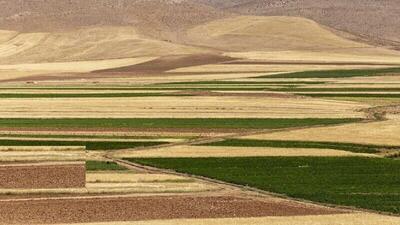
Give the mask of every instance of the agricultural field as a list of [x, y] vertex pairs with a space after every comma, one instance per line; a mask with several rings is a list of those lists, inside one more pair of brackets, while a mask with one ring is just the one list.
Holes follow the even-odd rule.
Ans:
[[[269, 3], [253, 6], [262, 12], [252, 14], [253, 4], [245, 1], [182, 1], [164, 0], [130, 1], [124, 0], [99, 2], [95, 0], [79, 1], [0, 1], [0, 224], [159, 225], [177, 224], [238, 225], [393, 225], [400, 224], [400, 136], [400, 54], [398, 42], [385, 27], [381, 33], [387, 37], [369, 37], [354, 24], [348, 29], [339, 24], [332, 25], [330, 16], [325, 23], [318, 17], [294, 17], [281, 12], [291, 1], [271, 1], [272, 9], [262, 11]], [[360, 12], [358, 0], [340, 7], [354, 7]], [[363, 17], [368, 23], [376, 17]], [[313, 1], [312, 9], [320, 1]]]

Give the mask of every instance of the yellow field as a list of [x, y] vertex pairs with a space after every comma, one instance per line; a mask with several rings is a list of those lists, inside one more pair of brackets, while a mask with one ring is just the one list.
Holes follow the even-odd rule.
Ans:
[[5, 31], [0, 33], [0, 50], [0, 54], [1, 64], [14, 64], [27, 63], [50, 62], [69, 62], [87, 60], [132, 58], [133, 57], [141, 57], [150, 55], [155, 56], [166, 55], [171, 53], [180, 54], [204, 52], [196, 48], [184, 46], [156, 40], [148, 39], [138, 34], [135, 28], [131, 27], [112, 27], [94, 27], [82, 28], [70, 31], [46, 33], [47, 32], [37, 33], [19, 33], [11, 38], [9, 32]]
[[345, 151], [328, 149], [313, 149], [291, 148], [280, 148], [258, 147], [231, 147], [209, 146], [184, 146], [177, 146], [145, 150], [133, 150], [135, 151], [124, 150], [118, 151], [112, 156], [120, 158], [166, 158], [185, 157], [189, 158], [202, 157], [246, 157], [269, 156], [285, 156], [289, 157], [294, 156], [314, 156], [337, 157], [355, 156], [376, 157], [376, 155], [355, 153]]
[[281, 140], [321, 141], [354, 143], [384, 145], [389, 145], [400, 146], [400, 139], [398, 134], [400, 133], [400, 117], [392, 117], [390, 120], [384, 121], [365, 123], [358, 123], [334, 126], [327, 127], [311, 128], [289, 131], [278, 132], [265, 134], [247, 136], [243, 138], [258, 139]]
[[23, 99], [0, 99], [0, 118], [7, 118], [13, 117], [18, 118], [66, 118], [70, 117], [87, 118], [222, 118], [226, 117], [231, 118], [342, 118], [359, 118], [365, 115], [358, 110], [369, 106], [365, 104], [342, 101], [314, 99], [310, 98], [292, 98], [224, 96], [187, 96], [185, 97], [147, 97], [125, 98], [91, 98]]

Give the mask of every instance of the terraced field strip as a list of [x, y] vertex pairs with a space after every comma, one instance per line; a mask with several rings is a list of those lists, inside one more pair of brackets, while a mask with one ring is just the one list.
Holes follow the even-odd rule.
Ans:
[[84, 118], [56, 119], [50, 118], [46, 119], [10, 118], [5, 119], [0, 119], [0, 128], [55, 128], [59, 129], [66, 128], [130, 128], [134, 129], [149, 128], [182, 128], [193, 129], [197, 128], [202, 129], [276, 129], [294, 127], [299, 127], [323, 125], [330, 125], [348, 123], [354, 123], [362, 120], [358, 118], [330, 119], [324, 118], [306, 118], [302, 119], [290, 118], [257, 118], [253, 119], [237, 118], [183, 118], [129, 118], [125, 119], [113, 118]]
[[375, 87], [368, 88], [358, 87], [350, 88], [346, 87], [342, 88], [338, 87], [339, 88], [316, 88], [312, 87], [304, 88], [292, 87], [294, 88], [279, 88], [275, 89], [276, 91], [293, 92], [346, 92], [343, 94], [346, 94], [354, 92], [367, 92], [365, 93], [372, 92], [383, 92], [381, 93], [388, 92], [400, 92], [400, 88], [373, 88]]
[[384, 68], [382, 69], [364, 69], [342, 70], [327, 70], [298, 72], [292, 73], [287, 73], [271, 75], [261, 76], [256, 78], [342, 78], [346, 77], [377, 76], [382, 76], [390, 74], [400, 74], [400, 68]]
[[57, 99], [49, 98], [27, 99], [14, 99], [0, 98], [0, 117], [5, 118], [153, 118], [155, 119], [162, 118], [267, 118], [361, 118], [365, 116], [360, 110], [370, 106], [365, 104], [343, 101], [335, 101], [323, 99], [307, 98], [301, 98], [290, 96], [277, 96], [272, 94], [271, 96], [266, 95], [262, 96], [170, 96], [123, 98], [61, 98]]
[[291, 197], [325, 203], [357, 207], [391, 213], [400, 214], [400, 191], [398, 187], [400, 180], [400, 161], [391, 159], [355, 157], [240, 157], [238, 158], [171, 158], [125, 159], [135, 163], [166, 169], [171, 169], [181, 173], [198, 175], [236, 184], [252, 187], [271, 192], [283, 194]]
[[355, 153], [347, 151], [324, 148], [296, 148], [262, 147], [249, 147], [227, 146], [204, 146], [182, 145], [174, 145], [172, 146], [165, 146], [158, 148], [141, 149], [133, 151], [123, 150], [116, 152], [111, 155], [115, 158], [187, 158], [222, 157], [253, 157], [276, 156], [313, 156], [336, 157], [340, 156], [345, 157], [351, 156], [370, 157], [380, 157], [369, 153]]
[[32, 140], [17, 140], [19, 139], [14, 140], [0, 139], [0, 146], [8, 146], [6, 147], [15, 146], [73, 146], [85, 146], [87, 150], [109, 150], [124, 149], [140, 147], [159, 145], [166, 144], [170, 142], [154, 141], [136, 141], [138, 142], [130, 141], [124, 141], [120, 142], [112, 141], [69, 141], [65, 140], [61, 141]]
[[400, 98], [400, 93], [394, 93], [396, 94], [390, 93], [297, 93], [297, 94], [305, 96], [314, 97], [340, 97], [367, 98]]
[[247, 139], [268, 140], [272, 140], [310, 142], [322, 142], [345, 143], [350, 143], [366, 145], [389, 146], [394, 146], [392, 147], [400, 146], [400, 139], [398, 135], [400, 131], [400, 117], [398, 116], [388, 114], [387, 117], [391, 117], [388, 120], [364, 123], [343, 124], [343, 125], [310, 128], [270, 133], [252, 135], [248, 136], [242, 136]]
[[195, 138], [195, 136], [157, 136], [159, 135], [152, 136], [148, 136], [138, 135], [134, 136], [130, 135], [123, 135], [119, 134], [113, 135], [105, 135], [101, 134], [84, 135], [79, 133], [75, 134], [68, 134], [68, 132], [65, 134], [32, 134], [29, 132], [23, 133], [25, 132], [15, 132], [17, 133], [10, 132], [0, 133], [0, 139], [15, 138], [27, 138], [50, 139], [79, 139], [98, 140], [102, 139], [107, 140], [130, 140], [139, 141], [156, 140], [160, 140], [170, 142], [176, 142]]
[[[244, 80], [240, 81], [230, 80], [216, 80], [212, 81], [204, 81], [184, 82], [175, 82], [169, 83], [155, 84], [151, 86], [155, 86], [178, 85], [297, 85], [316, 84], [324, 84], [327, 82], [321, 81], [289, 81], [291, 80], [285, 81], [248, 81]], [[0, 90], [2, 89], [0, 86]]]
[[193, 96], [188, 94], [170, 93], [0, 93], [0, 98], [122, 98], [141, 97], [145, 97], [166, 96]]
[[303, 141], [276, 140], [268, 140], [246, 139], [228, 139], [222, 141], [200, 144], [198, 145], [205, 146], [225, 146], [248, 147], [265, 147], [288, 148], [300, 148], [325, 149], [334, 149], [348, 151], [358, 153], [378, 153], [382, 150], [393, 150], [400, 149], [400, 146], [371, 145], [347, 143], [327, 142]]
[[8, 140], [35, 141], [72, 141], [83, 142], [87, 141], [92, 142], [122, 142], [120, 143], [129, 142], [168, 142], [168, 143], [184, 141], [184, 139], [160, 138], [157, 139], [155, 138], [148, 139], [144, 138], [134, 138], [130, 139], [124, 138], [121, 139], [117, 138], [98, 138], [94, 137], [88, 138], [83, 138], [78, 136], [74, 137], [66, 137], [62, 138], [52, 137], [12, 137], [8, 136], [4, 137], [0, 136], [0, 141], [3, 140]]

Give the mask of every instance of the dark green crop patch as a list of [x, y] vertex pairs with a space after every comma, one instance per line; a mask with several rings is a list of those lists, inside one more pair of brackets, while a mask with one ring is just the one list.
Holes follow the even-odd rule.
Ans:
[[149, 141], [125, 142], [103, 141], [57, 141], [35, 140], [10, 140], [2, 139], [0, 142], [0, 146], [85, 146], [87, 150], [113, 150], [133, 148], [159, 145], [163, 144], [167, 144], [168, 142]]
[[0, 119], [0, 127], [15, 128], [52, 128], [56, 129], [69, 128], [91, 129], [96, 128], [127, 128], [125, 129], [156, 128], [201, 129], [274, 129], [294, 127], [302, 127], [320, 125], [329, 125], [347, 123], [358, 122], [362, 119], [352, 118], [343, 119], [319, 118], [306, 118], [302, 119], [286, 118], [257, 118], [251, 119], [243, 118], [197, 118], [193, 119], [181, 118], [76, 118], [54, 119], [55, 118], [43, 119], [13, 118]]
[[291, 197], [325, 203], [349, 206], [400, 214], [400, 160], [381, 158], [347, 157], [242, 157], [240, 158], [179, 158], [127, 159], [133, 162], [156, 167], [175, 170], [179, 172], [198, 175], [237, 184], [249, 186], [267, 191], [283, 194]]
[[127, 168], [123, 167], [118, 164], [114, 162], [108, 161], [86, 161], [86, 170], [89, 171], [110, 171], [123, 170], [127, 170]]
[[315, 71], [309, 71], [289, 73], [271, 75], [261, 76], [255, 77], [258, 78], [340, 78], [351, 77], [372, 76], [376, 76], [397, 73], [395, 74], [400, 73], [400, 68], [386, 68], [382, 69], [364, 69], [342, 70], [337, 70]]

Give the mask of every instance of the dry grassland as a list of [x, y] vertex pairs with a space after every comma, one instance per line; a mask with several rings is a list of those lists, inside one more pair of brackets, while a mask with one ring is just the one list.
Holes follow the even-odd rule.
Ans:
[[181, 193], [187, 193], [210, 192], [218, 192], [221, 188], [217, 186], [204, 183], [194, 182], [189, 183], [169, 182], [145, 182], [141, 183], [86, 183], [87, 193], [92, 194], [127, 194], [131, 193], [142, 194], [149, 194], [166, 193], [172, 194]]
[[174, 147], [169, 147], [146, 150], [141, 150], [133, 151], [123, 150], [115, 152], [114, 157], [127, 158], [168, 158], [183, 157], [187, 158], [204, 157], [247, 157], [270, 156], [313, 156], [336, 157], [357, 156], [372, 157], [376, 157], [376, 155], [355, 153], [345, 151], [328, 149], [313, 149], [291, 148], [281, 148], [259, 147], [231, 147], [209, 146], [172, 146]]
[[141, 63], [155, 59], [154, 57], [139, 57], [137, 58], [109, 59], [103, 59], [88, 61], [68, 61], [62, 62], [40, 63], [20, 64], [0, 65], [0, 71], [16, 71], [40, 73], [60, 72], [90, 72], [96, 70], [132, 65]]
[[33, 151], [17, 150], [10, 150], [6, 151], [0, 151], [0, 161], [5, 162], [28, 161], [78, 161], [85, 160], [86, 156], [84, 152], [80, 151], [62, 151], [56, 150], [52, 151], [50, 150], [44, 151], [40, 150], [36, 151], [32, 150]]
[[341, 101], [313, 99], [311, 98], [285, 98], [263, 97], [215, 96], [196, 96], [192, 97], [167, 97], [125, 98], [94, 98], [88, 99], [80, 98], [68, 99], [64, 98], [56, 99], [0, 99], [0, 117], [5, 118], [68, 118], [72, 117], [77, 118], [227, 118], [321, 118], [359, 118], [364, 116], [359, 110], [369, 106], [365, 104]]
[[361, 48], [368, 47], [368, 45], [358, 43], [341, 38], [323, 28], [315, 22], [304, 18], [294, 17], [274, 16], [268, 17], [246, 16], [238, 16], [225, 19], [220, 19], [192, 28], [187, 31], [187, 38], [200, 45], [216, 47], [220, 49], [239, 51], [266, 50], [318, 49], [347, 48]]
[[216, 185], [195, 180], [185, 177], [175, 175], [151, 173], [141, 173], [119, 172], [88, 172], [86, 178], [87, 183], [86, 186], [88, 193], [93, 194], [118, 193], [161, 193], [181, 193], [217, 191], [222, 189], [221, 187]]
[[327, 127], [311, 128], [289, 131], [278, 132], [265, 134], [246, 136], [245, 139], [258, 139], [281, 140], [318, 141], [337, 142], [383, 145], [389, 145], [400, 146], [400, 117], [396, 116], [392, 116], [392, 118], [386, 121], [363, 123], [357, 123]]
[[227, 74], [235, 72], [236, 73], [260, 73], [252, 76], [268, 75], [269, 73], [276, 72], [273, 74], [280, 72], [290, 72], [310, 70], [324, 70], [345, 69], [349, 69], [378, 68], [382, 68], [385, 66], [363, 65], [331, 65], [295, 64], [270, 64], [266, 63], [265, 65], [259, 65], [237, 64], [213, 64], [197, 66], [180, 68], [168, 71], [170, 73], [182, 73], [180, 74], [191, 73], [227, 73]]
[[119, 172], [88, 172], [85, 180], [89, 183], [131, 183], [144, 182], [149, 183], [164, 182], [174, 182], [172, 181], [181, 182], [195, 182], [194, 180], [184, 177], [175, 175], [151, 173], [152, 174], [143, 173]]
[[333, 63], [371, 63], [396, 64], [400, 64], [400, 55], [398, 52], [374, 47], [369, 48], [359, 48], [328, 49], [324, 50], [318, 49], [306, 51], [304, 50], [294, 50], [272, 51], [260, 51], [238, 52], [226, 52], [224, 55], [232, 57], [241, 58], [252, 60], [262, 60], [268, 59], [268, 61], [301, 62], [313, 62], [317, 63], [321, 62], [326, 63], [326, 62]]
[[9, 32], [4, 32], [0, 33], [0, 40], [7, 40], [0, 43], [0, 57], [2, 64], [38, 63], [39, 62], [65, 62], [89, 60], [130, 58], [135, 57], [168, 55], [172, 53], [177, 54], [196, 53], [205, 51], [192, 47], [188, 47], [163, 41], [153, 40], [142, 37], [133, 27], [102, 27], [91, 27], [61, 32], [43, 33], [19, 33], [11, 38]]

